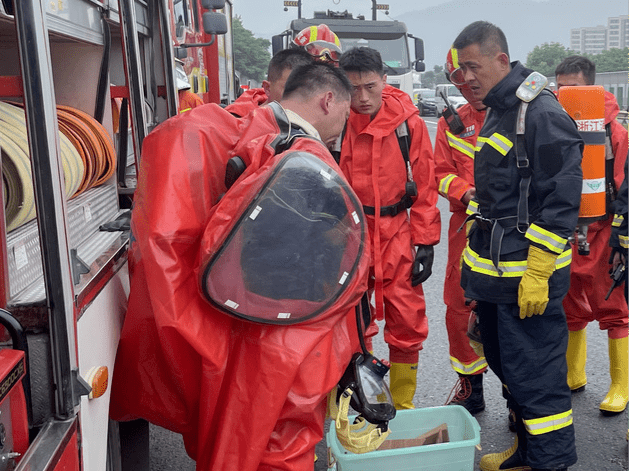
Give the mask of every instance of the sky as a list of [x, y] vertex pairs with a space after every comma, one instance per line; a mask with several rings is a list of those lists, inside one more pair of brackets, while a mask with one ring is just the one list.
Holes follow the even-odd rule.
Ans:
[[[378, 0], [390, 7], [388, 17], [382, 10], [377, 13], [377, 20], [393, 19], [405, 22], [410, 33], [424, 39], [426, 70], [432, 70], [435, 65], [443, 65], [447, 50], [456, 36], [467, 24], [480, 19], [490, 21], [501, 27], [506, 34], [512, 59], [525, 62], [528, 53], [545, 42], [558, 42], [568, 47], [571, 28], [588, 26], [607, 25], [607, 17], [629, 14], [629, 0], [519, 0], [515, 2], [507, 0], [387, 0]], [[283, 0], [233, 0], [234, 14], [242, 18], [243, 25], [257, 37], [268, 39], [286, 29], [290, 21], [297, 17], [297, 7], [290, 7], [284, 12]], [[302, 17], [312, 17], [314, 11], [348, 11], [355, 16], [362, 14], [368, 19], [372, 19], [372, 0], [302, 0]]]

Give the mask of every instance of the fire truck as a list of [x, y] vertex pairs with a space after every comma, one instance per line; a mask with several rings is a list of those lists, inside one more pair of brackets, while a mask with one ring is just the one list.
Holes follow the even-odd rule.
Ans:
[[148, 459], [131, 465], [119, 425], [109, 419], [110, 384], [129, 288], [127, 257], [129, 238], [128, 221], [144, 137], [161, 122], [177, 113], [178, 95], [175, 78], [175, 58], [183, 60], [192, 90], [207, 102], [228, 103], [235, 98], [231, 27], [232, 1], [223, 0], [0, 0], [0, 146], [3, 178], [0, 233], [0, 470], [88, 470], [148, 469]]
[[[315, 11], [312, 19], [301, 18], [301, 0], [296, 2], [284, 2], [286, 11], [288, 6], [297, 6], [298, 12], [297, 19], [292, 20], [286, 30], [279, 35], [273, 36], [272, 41], [273, 54], [282, 49], [289, 47], [291, 42], [298, 33], [305, 28], [321, 24], [325, 24], [338, 36], [344, 52], [353, 47], [366, 46], [378, 50], [382, 56], [388, 83], [406, 92], [413, 97], [413, 71], [421, 72], [425, 71], [423, 40], [409, 33], [405, 24], [399, 21], [385, 21], [377, 20], [377, 11], [385, 9], [388, 15], [388, 5], [381, 5], [372, 0], [372, 20], [366, 20], [363, 15], [355, 18], [347, 10], [343, 12], [327, 11]], [[415, 60], [411, 61], [409, 39], [413, 39]]]

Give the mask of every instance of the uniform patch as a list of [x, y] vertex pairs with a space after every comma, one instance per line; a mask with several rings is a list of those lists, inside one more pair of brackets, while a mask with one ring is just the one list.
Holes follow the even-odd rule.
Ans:
[[466, 127], [465, 131], [458, 137], [463, 138], [464, 138], [472, 136], [475, 134], [475, 126], [473, 123], [473, 125]]

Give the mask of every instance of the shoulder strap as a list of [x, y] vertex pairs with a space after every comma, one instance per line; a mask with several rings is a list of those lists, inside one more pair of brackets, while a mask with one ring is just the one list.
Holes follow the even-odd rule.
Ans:
[[410, 153], [410, 136], [408, 124], [407, 120], [406, 120], [396, 128], [396, 133], [398, 140], [399, 146], [404, 160], [407, 164], [411, 162], [409, 157]]

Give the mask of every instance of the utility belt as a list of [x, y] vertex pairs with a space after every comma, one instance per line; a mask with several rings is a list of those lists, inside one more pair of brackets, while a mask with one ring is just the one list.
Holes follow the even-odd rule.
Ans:
[[[405, 194], [398, 202], [392, 205], [385, 206], [380, 208], [380, 216], [393, 217], [412, 206], [414, 201], [408, 194]], [[363, 210], [366, 215], [375, 215], [375, 207], [371, 206], [367, 206], [363, 205]]]
[[490, 258], [494, 266], [500, 275], [504, 272], [499, 266], [500, 256], [503, 238], [506, 230], [515, 227], [523, 234], [529, 226], [523, 224], [521, 228], [517, 216], [490, 219], [483, 217], [480, 213], [476, 212], [467, 217], [459, 229], [460, 231], [470, 221], [474, 221], [479, 229], [490, 234]]

